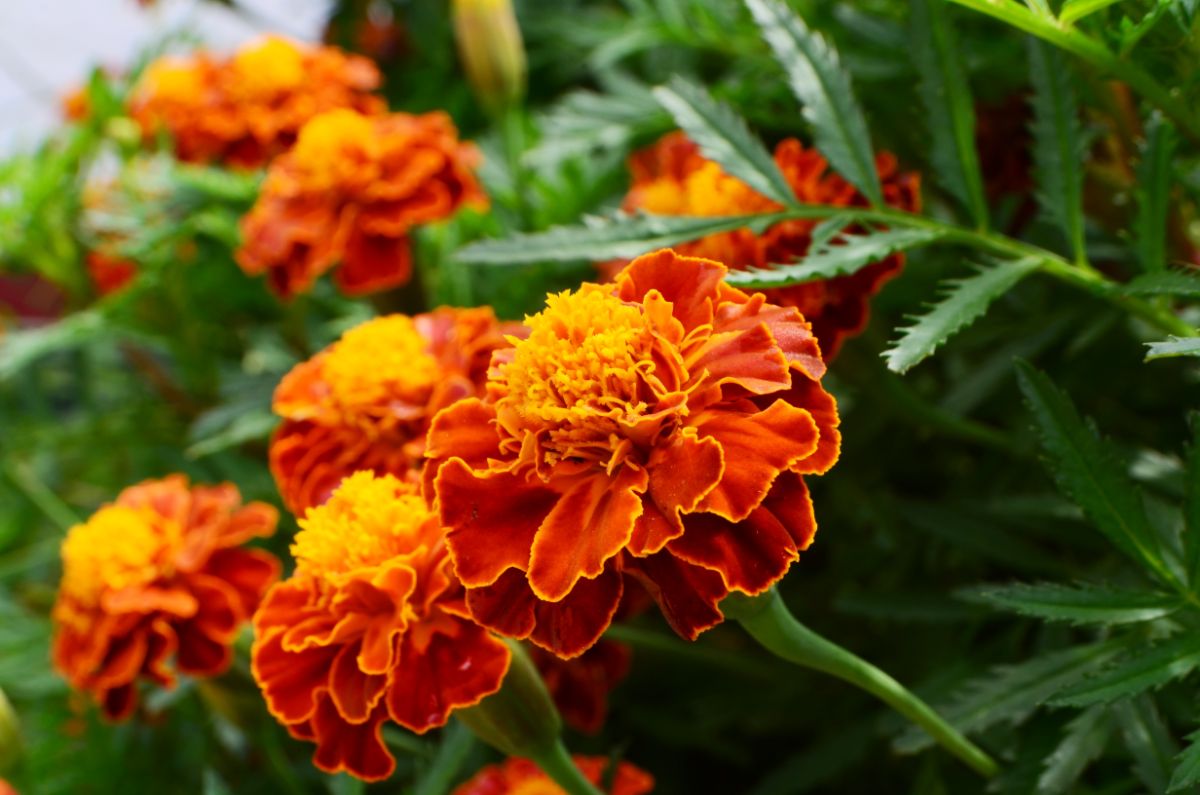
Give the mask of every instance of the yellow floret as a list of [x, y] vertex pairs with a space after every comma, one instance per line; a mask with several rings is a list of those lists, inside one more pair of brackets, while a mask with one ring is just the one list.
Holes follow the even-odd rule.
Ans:
[[385, 407], [396, 400], [422, 405], [442, 374], [439, 363], [429, 351], [429, 343], [418, 331], [412, 319], [407, 316], [398, 314], [375, 318], [348, 331], [332, 347], [322, 366], [322, 374], [336, 402], [342, 409], [353, 412]]

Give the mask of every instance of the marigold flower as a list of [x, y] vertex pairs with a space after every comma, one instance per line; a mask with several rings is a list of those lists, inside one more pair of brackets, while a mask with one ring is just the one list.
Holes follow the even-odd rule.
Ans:
[[85, 265], [97, 294], [101, 296], [105, 296], [118, 291], [129, 283], [137, 274], [138, 269], [136, 263], [126, 259], [109, 255], [97, 250], [87, 252], [85, 259]]
[[75, 689], [92, 693], [110, 720], [126, 719], [136, 707], [136, 679], [143, 677], [169, 688], [176, 682], [170, 659], [181, 673], [208, 677], [223, 672], [231, 662], [231, 643], [242, 623], [250, 618], [264, 592], [279, 574], [279, 562], [266, 551], [240, 548], [249, 538], [273, 534], [277, 520], [275, 508], [256, 501], [243, 506], [237, 489], [231, 484], [190, 486], [183, 475], [175, 475], [159, 480], [150, 480], [123, 490], [114, 503], [101, 507], [88, 521], [71, 529], [62, 545], [63, 575], [53, 614], [56, 630], [53, 646], [53, 664]]
[[252, 653], [252, 673], [264, 694], [269, 711], [296, 737], [316, 742], [314, 764], [327, 772], [345, 771], [367, 780], [384, 779], [396, 765], [380, 736], [381, 723], [390, 719], [418, 734], [444, 724], [453, 709], [472, 705], [499, 689], [510, 662], [506, 645], [468, 619], [443, 541], [442, 527], [414, 484], [362, 471], [347, 478], [324, 505], [308, 510], [291, 549], [297, 563], [294, 575], [271, 588], [254, 618], [256, 638]]
[[[773, 212], [784, 209], [701, 156], [697, 147], [680, 131], [666, 136], [650, 148], [634, 155], [629, 162], [633, 183], [625, 199], [624, 208], [665, 215], [715, 216]], [[904, 256], [897, 253], [849, 276], [767, 291], [768, 300], [781, 306], [796, 306], [810, 323], [827, 359], [835, 355], [844, 340], [860, 332], [867, 322], [869, 298], [903, 268]], [[792, 261], [806, 254], [816, 222], [805, 218], [776, 224], [759, 237], [746, 228], [719, 234], [674, 247], [683, 254], [714, 259], [736, 270]], [[867, 202], [850, 183], [827, 171], [827, 162], [816, 150], [806, 149], [797, 139], [785, 139], [775, 149], [774, 160], [801, 202], [863, 207]], [[875, 159], [887, 204], [910, 211], [919, 209], [919, 175], [899, 172], [894, 156], [884, 152]], [[610, 275], [626, 263], [619, 261], [601, 265], [602, 272]]]
[[6, 781], [0, 778], [0, 795], [19, 795], [16, 789]]
[[455, 401], [482, 394], [492, 351], [510, 345], [503, 333], [517, 330], [517, 325], [498, 322], [491, 308], [468, 309], [442, 308], [412, 317], [397, 314], [376, 318], [346, 332], [338, 342], [295, 368], [283, 378], [275, 392], [273, 409], [285, 419], [273, 436], [270, 447], [270, 466], [286, 505], [294, 514], [324, 502], [343, 479], [356, 471], [367, 470], [415, 482], [420, 479], [427, 430], [434, 414]]
[[172, 135], [178, 158], [192, 162], [217, 162], [248, 168], [259, 167], [293, 143], [301, 127], [314, 116], [333, 109], [346, 108], [375, 114], [386, 110], [383, 101], [370, 93], [380, 86], [379, 71], [368, 59], [343, 52], [335, 48], [302, 45], [271, 35], [244, 47], [228, 59], [217, 59], [203, 52], [187, 58], [164, 57], [150, 65], [133, 91], [129, 110], [149, 139], [164, 129]]
[[757, 595], [776, 582], [811, 541], [816, 525], [802, 475], [826, 472], [840, 450], [835, 401], [818, 383], [826, 368], [808, 324], [795, 308], [776, 306], [723, 284], [724, 265], [665, 250], [634, 259], [612, 285], [584, 284], [579, 290], [550, 296], [544, 311], [528, 319], [529, 337], [494, 355], [486, 400], [466, 399], [442, 411], [431, 425], [427, 454], [436, 470], [434, 485], [451, 555], [475, 620], [502, 633], [523, 638], [566, 658], [589, 649], [608, 625], [620, 603], [625, 573], [642, 582], [678, 633], [690, 639], [723, 619], [717, 603], [731, 591]]
[[[517, 757], [511, 757], [499, 764], [486, 766], [454, 791], [452, 795], [563, 795], [563, 790], [531, 761]], [[612, 777], [611, 789], [605, 790], [612, 795], [645, 795], [653, 790], [654, 778], [629, 762], [619, 762]], [[608, 757], [591, 757], [578, 755], [573, 757], [573, 761], [586, 778], [597, 786], [601, 785], [612, 762]]]
[[414, 116], [401, 113], [372, 118], [346, 109], [323, 114], [304, 127], [294, 148], [273, 162], [256, 205], [242, 221], [243, 245], [237, 254], [238, 263], [250, 274], [267, 273], [272, 287], [285, 298], [307, 290], [320, 275], [340, 262], [335, 279], [346, 294], [361, 294], [401, 285], [411, 277], [410, 230], [415, 226], [446, 218], [464, 205], [485, 206], [486, 200], [472, 172], [480, 158], [474, 146], [459, 141], [452, 121], [442, 112]]

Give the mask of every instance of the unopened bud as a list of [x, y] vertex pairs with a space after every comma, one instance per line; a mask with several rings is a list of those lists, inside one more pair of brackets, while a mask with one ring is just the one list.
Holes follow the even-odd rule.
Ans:
[[493, 112], [502, 112], [523, 99], [526, 86], [526, 58], [519, 26], [510, 0], [454, 0], [453, 6], [455, 35], [460, 58], [470, 83], [477, 97]]

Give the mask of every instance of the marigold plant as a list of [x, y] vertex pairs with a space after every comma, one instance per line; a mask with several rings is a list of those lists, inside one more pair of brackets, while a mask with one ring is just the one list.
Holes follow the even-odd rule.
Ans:
[[795, 308], [778, 307], [721, 283], [726, 269], [718, 263], [665, 250], [635, 259], [610, 286], [590, 284], [548, 298], [546, 310], [528, 319], [529, 337], [496, 354], [486, 399], [467, 399], [439, 413], [430, 432], [428, 453], [437, 469], [435, 487], [449, 548], [474, 618], [502, 633], [525, 638], [563, 657], [574, 657], [593, 645], [615, 615], [627, 574], [644, 584], [678, 634], [691, 639], [723, 619], [717, 603], [732, 590], [757, 595], [779, 580], [812, 540], [816, 526], [803, 475], [824, 473], [838, 458], [839, 442], [835, 401], [819, 384], [826, 367], [807, 323]]
[[189, 486], [185, 476], [175, 475], [129, 487], [85, 522], [71, 529], [62, 545], [63, 574], [53, 614], [56, 629], [53, 644], [53, 664], [74, 688], [92, 694], [110, 721], [130, 717], [137, 704], [137, 680], [142, 677], [165, 687], [174, 687], [175, 671], [194, 676], [213, 676], [227, 669], [232, 658], [230, 644], [280, 570], [277, 560], [265, 551], [241, 548], [250, 538], [270, 535], [276, 527], [277, 511], [258, 501], [243, 505], [234, 485]]
[[502, 332], [516, 330], [515, 324], [500, 324], [490, 308], [466, 309], [443, 308], [413, 317], [396, 314], [373, 319], [346, 332], [338, 342], [289, 371], [276, 389], [272, 408], [285, 419], [272, 438], [269, 457], [272, 472], [288, 509], [298, 514], [325, 501], [342, 479], [356, 471], [367, 470], [417, 482], [420, 478], [426, 432], [435, 413], [461, 399], [482, 394], [492, 351], [509, 345]]
[[[775, 212], [783, 208], [725, 172], [715, 162], [705, 159], [683, 132], [674, 132], [629, 158], [632, 184], [623, 204], [626, 210], [641, 210], [660, 215], [717, 216]], [[827, 359], [836, 355], [845, 339], [860, 332], [867, 322], [870, 298], [903, 268], [904, 254], [893, 254], [851, 275], [770, 290], [767, 297], [774, 304], [797, 307], [810, 323]], [[747, 228], [716, 234], [675, 247], [680, 253], [714, 259], [734, 269], [758, 268], [800, 260], [809, 250], [817, 221], [804, 219], [779, 222], [759, 236]], [[789, 138], [776, 145], [773, 159], [797, 198], [803, 203], [845, 206], [866, 206], [866, 200], [848, 181], [829, 171], [826, 159], [815, 149], [807, 148], [797, 139]], [[919, 175], [899, 171], [894, 155], [881, 152], [875, 160], [886, 203], [903, 210], [916, 211], [920, 206]], [[611, 273], [625, 264], [619, 261], [602, 265], [603, 272]]]
[[346, 479], [325, 504], [308, 510], [291, 548], [297, 564], [293, 576], [271, 588], [254, 618], [255, 636], [251, 668], [272, 714], [296, 737], [317, 743], [312, 761], [325, 772], [346, 771], [367, 781], [387, 778], [396, 765], [379, 732], [389, 719], [419, 734], [444, 724], [453, 709], [472, 705], [499, 689], [510, 662], [507, 646], [468, 618], [445, 546], [442, 528], [416, 486], [386, 475], [358, 472]]
[[[501, 763], [485, 767], [453, 791], [453, 795], [562, 795], [563, 790], [533, 763], [523, 758], [511, 757]], [[654, 789], [654, 778], [629, 762], [617, 762], [605, 757], [594, 757], [575, 755], [573, 761], [586, 778], [595, 785], [600, 786], [610, 774], [611, 785], [604, 790], [610, 795], [644, 795]]]
[[465, 205], [481, 207], [487, 203], [472, 171], [480, 161], [475, 147], [459, 141], [452, 121], [442, 112], [416, 116], [400, 113], [374, 118], [346, 109], [320, 115], [302, 129], [294, 149], [273, 162], [256, 206], [242, 221], [243, 245], [236, 258], [248, 274], [266, 274], [273, 289], [286, 298], [309, 289], [320, 275], [340, 263], [334, 278], [347, 294], [361, 294], [405, 284], [411, 276], [410, 232], [415, 226], [446, 218]]
[[278, 36], [267, 36], [246, 46], [228, 58], [218, 58], [204, 52], [187, 57], [165, 56], [149, 65], [130, 96], [129, 112], [150, 140], [164, 130], [172, 137], [178, 158], [191, 162], [217, 162], [245, 168], [260, 167], [293, 144], [302, 126], [314, 116], [340, 107], [371, 114], [385, 111], [384, 101], [370, 93], [380, 86], [379, 70], [370, 60], [329, 47], [302, 45]]

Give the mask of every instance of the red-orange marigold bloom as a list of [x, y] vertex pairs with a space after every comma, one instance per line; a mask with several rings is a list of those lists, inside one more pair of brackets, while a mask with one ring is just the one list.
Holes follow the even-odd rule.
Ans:
[[818, 382], [826, 369], [808, 324], [795, 308], [774, 306], [723, 283], [724, 265], [666, 250], [636, 258], [611, 285], [584, 284], [579, 290], [550, 296], [544, 311], [528, 319], [529, 337], [495, 354], [486, 400], [466, 399], [439, 413], [430, 430], [427, 454], [437, 468], [434, 485], [450, 551], [473, 616], [484, 625], [570, 658], [589, 648], [609, 624], [620, 602], [625, 574], [643, 583], [678, 633], [690, 639], [723, 619], [717, 603], [731, 591], [759, 594], [781, 578], [817, 529], [802, 475], [826, 472], [840, 451], [836, 404]]
[[0, 778], [0, 795], [19, 795], [16, 789], [6, 781]]
[[[453, 795], [563, 795], [563, 790], [532, 762], [524, 758], [510, 757], [501, 763], [484, 767], [470, 779], [454, 790]], [[654, 780], [652, 776], [628, 762], [620, 762], [615, 770], [609, 795], [645, 795], [653, 790]], [[612, 761], [605, 757], [577, 756], [573, 757], [575, 764], [585, 777], [595, 785], [600, 786]]]
[[308, 290], [319, 275], [340, 263], [335, 279], [346, 294], [361, 294], [401, 285], [411, 277], [410, 230], [415, 226], [446, 218], [464, 205], [485, 206], [487, 201], [472, 172], [480, 157], [473, 145], [459, 141], [451, 118], [440, 112], [417, 115], [399, 113], [373, 118], [345, 109], [318, 116], [303, 128], [294, 148], [273, 162], [255, 207], [242, 221], [243, 245], [237, 254], [238, 263], [250, 274], [267, 273], [272, 287], [285, 298]]
[[237, 489], [231, 484], [191, 486], [182, 474], [149, 481], [125, 489], [114, 502], [99, 509], [88, 521], [71, 529], [62, 545], [63, 575], [53, 616], [56, 628], [52, 658], [57, 669], [76, 689], [92, 693], [110, 720], [127, 718], [136, 707], [136, 679], [142, 676], [168, 688], [176, 678], [169, 661], [182, 673], [198, 676], [218, 675], [230, 665], [232, 640], [279, 572], [279, 562], [265, 551], [240, 547], [249, 538], [273, 534], [278, 517], [275, 508], [256, 501], [243, 506]]
[[329, 47], [302, 45], [271, 35], [245, 46], [231, 57], [221, 60], [202, 52], [190, 57], [163, 57], [149, 66], [132, 93], [129, 111], [149, 139], [164, 129], [172, 135], [178, 158], [192, 162], [217, 162], [247, 168], [259, 167], [293, 144], [302, 125], [318, 114], [342, 107], [375, 114], [385, 111], [384, 101], [370, 93], [380, 86], [379, 71], [370, 60]]
[[[722, 171], [719, 165], [702, 157], [697, 147], [681, 132], [672, 133], [630, 159], [632, 185], [623, 205], [627, 209], [666, 215], [714, 216], [774, 212], [783, 208]], [[904, 256], [898, 253], [848, 276], [768, 291], [768, 299], [778, 305], [797, 307], [809, 321], [827, 359], [835, 355], [844, 339], [860, 332], [867, 322], [869, 298], [903, 268]], [[674, 247], [680, 253], [714, 259], [736, 270], [796, 260], [807, 252], [816, 221], [805, 219], [779, 223], [757, 237], [748, 228], [715, 235]], [[785, 139], [775, 148], [774, 160], [801, 202], [863, 207], [867, 202], [849, 182], [829, 172], [827, 162], [815, 149], [806, 149], [797, 139]], [[919, 175], [899, 172], [894, 156], [884, 152], [875, 159], [887, 204], [913, 212], [919, 208]], [[610, 273], [625, 263], [608, 263], [601, 269]]]
[[461, 309], [441, 308], [411, 318], [400, 314], [376, 318], [347, 331], [338, 342], [289, 371], [275, 391], [273, 409], [285, 419], [270, 441], [270, 467], [287, 507], [296, 514], [324, 502], [343, 479], [356, 471], [368, 470], [416, 482], [420, 479], [426, 432], [435, 413], [462, 398], [482, 395], [492, 351], [510, 345], [503, 333], [517, 329], [516, 324], [499, 323], [490, 308]]
[[460, 587], [454, 579], [438, 521], [415, 485], [363, 471], [347, 478], [326, 503], [307, 512], [291, 549], [297, 562], [294, 575], [271, 588], [254, 618], [256, 638], [252, 653], [252, 672], [264, 694], [269, 711], [296, 737], [316, 742], [314, 764], [327, 772], [345, 771], [369, 781], [389, 777], [395, 764], [379, 733], [388, 718], [418, 733], [444, 724], [453, 709], [474, 704], [498, 689], [510, 663], [507, 646], [464, 616]]
[[98, 250], [88, 251], [85, 260], [86, 268], [98, 295], [105, 296], [115, 292], [127, 285], [137, 274], [138, 269], [136, 263], [129, 260], [107, 254]]

